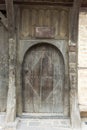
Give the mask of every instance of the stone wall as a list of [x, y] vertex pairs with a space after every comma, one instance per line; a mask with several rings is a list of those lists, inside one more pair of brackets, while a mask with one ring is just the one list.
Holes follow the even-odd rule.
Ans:
[[6, 107], [7, 97], [8, 83], [8, 41], [7, 40], [8, 38], [6, 29], [3, 27], [1, 23], [0, 24], [0, 112], [2, 112], [6, 111]]
[[80, 111], [86, 111], [87, 113], [87, 11], [83, 10], [85, 11], [80, 12], [79, 21], [79, 35], [78, 50], [78, 85], [79, 101]]

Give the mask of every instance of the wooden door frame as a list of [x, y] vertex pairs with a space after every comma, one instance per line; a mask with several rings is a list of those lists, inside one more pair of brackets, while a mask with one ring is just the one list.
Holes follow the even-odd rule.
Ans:
[[64, 59], [65, 69], [65, 87], [64, 85], [65, 89], [65, 93], [64, 97], [67, 97], [65, 98], [64, 99], [64, 114], [65, 116], [69, 115], [69, 107], [68, 109], [69, 105], [69, 101], [66, 100], [66, 98], [69, 99], [69, 95], [68, 95], [70, 87], [69, 89], [69, 78], [68, 67], [69, 69], [68, 64], [68, 52], [67, 54], [68, 48], [68, 42], [65, 40], [20, 40], [19, 46], [18, 49], [18, 60], [19, 58], [18, 62], [19, 62], [17, 65], [18, 70], [17, 73], [17, 102], [18, 106], [17, 113], [18, 116], [21, 116], [23, 112], [22, 107], [23, 103], [22, 105], [22, 73], [21, 75], [22, 69], [22, 64], [24, 56], [28, 49], [29, 49], [35, 45], [37, 45], [41, 43], [43, 43], [55, 46], [61, 53]]

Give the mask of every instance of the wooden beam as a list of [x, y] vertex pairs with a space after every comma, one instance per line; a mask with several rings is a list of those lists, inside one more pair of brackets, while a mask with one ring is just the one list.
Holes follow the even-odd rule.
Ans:
[[17, 2], [19, 1], [15, 1], [14, 4], [26, 5], [30, 4], [28, 5], [47, 5], [60, 6], [72, 6], [72, 2], [58, 2], [44, 1], [36, 1], [30, 2], [26, 1], [28, 2], [24, 1], [19, 2], [21, 1]]
[[70, 90], [70, 111], [71, 119], [71, 123], [73, 130], [81, 130], [81, 120], [79, 107], [78, 100], [78, 94], [77, 90], [73, 88], [73, 89]]
[[7, 18], [3, 15], [1, 11], [0, 12], [0, 21], [7, 30], [8, 28]]
[[82, 0], [74, 0], [73, 7], [72, 8], [71, 21], [71, 42], [73, 43], [77, 43], [78, 39], [78, 27], [79, 15], [79, 11], [81, 6]]
[[[15, 1], [14, 4], [15, 5], [46, 5], [51, 6], [49, 5], [55, 6], [59, 6], [72, 7], [73, 5], [73, 3], [71, 2], [28, 2], [22, 1], [24, 2], [19, 1]], [[1, 2], [0, 0], [0, 10], [6, 10], [5, 3], [6, 2]], [[87, 3], [83, 3], [82, 2], [81, 7], [87, 7]]]
[[[62, 2], [64, 1], [61, 2], [57, 1], [59, 2], [52, 1], [54, 2], [50, 1], [21, 1], [15, 0], [14, 3], [15, 4], [16, 4], [29, 5], [27, 4], [32, 5], [39, 5], [37, 4], [42, 5], [65, 5], [63, 6], [67, 5], [65, 6], [71, 6], [72, 4], [72, 2]], [[0, 4], [4, 4], [5, 2], [0, 0]]]
[[8, 21], [8, 25], [9, 39], [9, 80], [8, 91], [7, 106], [7, 111], [6, 122], [14, 122], [14, 121], [16, 117], [16, 41], [15, 28], [14, 13], [13, 0], [5, 0], [6, 4], [7, 17]]
[[9, 31], [8, 29], [9, 33], [9, 37], [12, 38], [14, 37], [15, 29], [14, 15], [14, 9], [13, 4], [13, 0], [5, 0], [6, 4], [6, 9], [8, 21], [8, 25]]
[[[79, 107], [78, 98], [78, 92], [77, 77], [78, 77], [77, 75], [77, 71], [76, 67], [77, 69], [77, 63], [76, 65], [77, 61], [77, 60], [76, 58], [75, 67], [76, 71], [74, 75], [74, 77], [72, 71], [69, 72], [71, 76], [70, 77], [70, 89], [71, 87], [70, 94], [70, 108], [71, 122], [73, 130], [81, 130], [81, 120]], [[74, 0], [73, 7], [72, 6], [71, 21], [71, 35], [70, 37], [71, 43], [70, 43], [73, 47], [73, 45], [76, 46], [76, 50], [75, 53], [77, 56], [77, 51], [78, 37], [78, 33], [79, 17], [79, 12], [81, 5], [82, 0]], [[73, 82], [75, 82], [75, 85], [73, 85]], [[71, 69], [72, 69], [72, 68], [70, 65]], [[69, 53], [71, 53], [70, 51]], [[69, 57], [70, 59], [70, 56]]]

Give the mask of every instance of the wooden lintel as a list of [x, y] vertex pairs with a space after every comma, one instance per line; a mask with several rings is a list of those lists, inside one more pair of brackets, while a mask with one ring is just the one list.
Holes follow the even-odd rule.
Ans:
[[7, 30], [8, 28], [7, 18], [3, 15], [1, 11], [0, 12], [0, 21]]
[[15, 26], [14, 22], [15, 24], [14, 19], [14, 13], [13, 0], [5, 0], [6, 4], [6, 9], [8, 22], [8, 27], [9, 31], [8, 29], [9, 33], [9, 37], [12, 38], [14, 37], [15, 30]]
[[[15, 2], [14, 0], [14, 4], [29, 5], [27, 4], [32, 5], [39, 5], [37, 4], [42, 5], [56, 5], [54, 6], [58, 5], [67, 6], [72, 6], [72, 2], [61, 2], [57, 1], [59, 2], [56, 2], [52, 1], [54, 2], [50, 1], [20, 1], [16, 0]], [[0, 4], [4, 4], [5, 2], [0, 0]]]
[[73, 7], [72, 8], [71, 21], [71, 42], [73, 43], [77, 43], [78, 39], [78, 27], [79, 15], [79, 11], [81, 6], [82, 0], [74, 0]]
[[[24, 2], [19, 1], [15, 1], [14, 4], [15, 5], [46, 5], [50, 6], [48, 5], [55, 6], [59, 6], [72, 7], [73, 5], [73, 3], [71, 2], [30, 2], [22, 1]], [[6, 10], [5, 2], [1, 2], [0, 0], [0, 10]], [[81, 7], [87, 7], [87, 3], [83, 3], [82, 2]]]

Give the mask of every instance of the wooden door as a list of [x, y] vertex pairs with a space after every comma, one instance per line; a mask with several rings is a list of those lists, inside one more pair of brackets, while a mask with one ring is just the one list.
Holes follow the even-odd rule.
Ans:
[[33, 47], [29, 50], [27, 52], [24, 58], [23, 65], [22, 73], [23, 89], [23, 111], [29, 113], [63, 113], [63, 102], [64, 84], [64, 65], [63, 58], [59, 50], [53, 46], [51, 45], [42, 43]]

